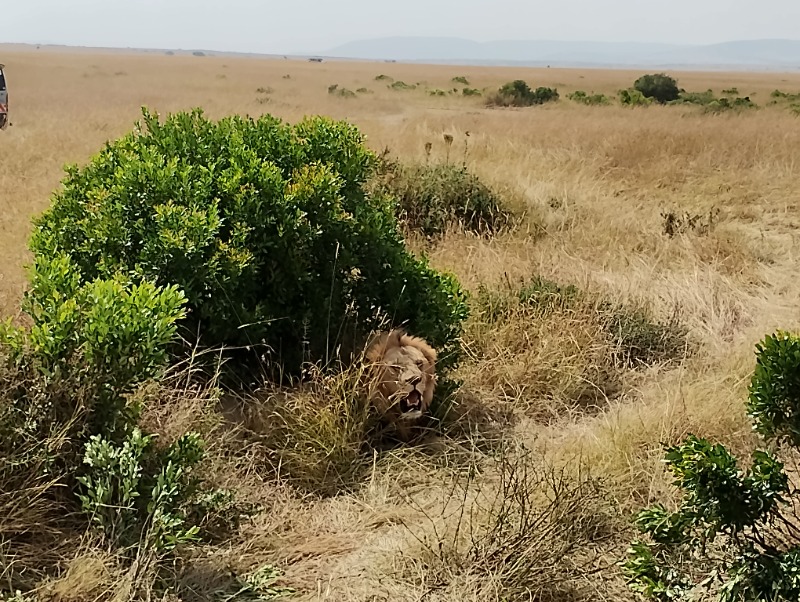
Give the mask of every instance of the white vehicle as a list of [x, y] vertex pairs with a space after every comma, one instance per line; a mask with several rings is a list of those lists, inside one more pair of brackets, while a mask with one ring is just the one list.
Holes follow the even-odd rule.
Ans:
[[9, 122], [8, 111], [8, 93], [4, 71], [4, 65], [0, 63], [0, 130], [5, 130], [7, 127]]

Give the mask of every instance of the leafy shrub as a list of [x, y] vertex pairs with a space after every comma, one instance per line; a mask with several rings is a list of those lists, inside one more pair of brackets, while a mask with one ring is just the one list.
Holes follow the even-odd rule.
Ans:
[[734, 109], [753, 108], [757, 106], [747, 97], [726, 98], [726, 97], [716, 98], [711, 88], [705, 92], [698, 93], [681, 91], [679, 98], [669, 104], [693, 104], [703, 106], [709, 112], [719, 112]]
[[722, 90], [722, 94], [725, 95], [734, 96], [738, 96], [739, 94], [738, 88], [734, 87], [730, 87], [732, 88]]
[[405, 166], [385, 159], [375, 185], [385, 193], [397, 199], [399, 221], [409, 230], [419, 232], [426, 236], [442, 235], [449, 226], [458, 226], [475, 233], [488, 234], [497, 232], [511, 225], [512, 212], [506, 208], [500, 198], [476, 176], [462, 166], [447, 164]]
[[[78, 267], [67, 254], [57, 253], [50, 257], [38, 255], [33, 265], [30, 289], [26, 292], [23, 308], [33, 322], [29, 331], [14, 328], [7, 324], [0, 328], [0, 343], [10, 350], [15, 363], [28, 362], [32, 368], [47, 378], [53, 378], [71, 370], [78, 371], [80, 379], [94, 391], [92, 405], [84, 408], [86, 425], [91, 433], [113, 432], [135, 422], [135, 409], [127, 406], [126, 397], [137, 384], [157, 375], [166, 362], [168, 346], [175, 337], [178, 321], [185, 317], [183, 293], [172, 285], [162, 288], [145, 281], [138, 284], [129, 283], [119, 272], [106, 281], [95, 274], [93, 279], [82, 282]], [[77, 408], [66, 407], [55, 422], [63, 424]], [[28, 394], [19, 390], [16, 403], [24, 404]]]
[[695, 104], [703, 106], [707, 105], [716, 100], [713, 90], [709, 89], [704, 92], [688, 92], [684, 91], [680, 92], [679, 97], [672, 102], [682, 104]]
[[789, 93], [776, 89], [771, 94], [771, 98], [778, 100], [786, 100], [792, 102], [800, 101], [800, 93]]
[[[212, 123], [199, 110], [171, 115], [164, 123], [144, 109], [144, 122], [132, 133], [106, 146], [85, 168], [70, 167], [51, 208], [37, 220], [30, 248], [43, 261], [67, 250], [71, 277], [53, 284], [52, 295], [69, 295], [72, 289], [99, 278], [117, 278], [124, 274], [135, 282], [150, 281], [179, 288], [186, 294], [188, 314], [182, 321], [187, 341], [199, 334], [203, 343], [239, 346], [266, 343], [273, 366], [296, 373], [304, 359], [314, 361], [333, 357], [344, 333], [354, 341], [379, 324], [407, 322], [409, 329], [441, 349], [444, 369], [451, 362], [466, 309], [464, 296], [454, 276], [438, 273], [406, 250], [395, 219], [393, 200], [381, 194], [368, 195], [363, 186], [375, 165], [375, 156], [363, 146], [361, 133], [349, 124], [315, 116], [290, 126], [267, 114], [256, 120], [234, 116]], [[149, 314], [160, 323], [170, 315]]]
[[117, 445], [99, 435], [94, 435], [86, 446], [84, 461], [88, 468], [78, 480], [82, 487], [78, 494], [83, 510], [91, 520], [118, 548], [140, 546], [159, 552], [172, 550], [179, 544], [197, 541], [200, 528], [187, 522], [186, 510], [198, 490], [199, 483], [192, 475], [192, 468], [203, 458], [203, 443], [196, 434], [191, 433], [183, 436], [164, 452], [153, 451], [153, 438], [143, 434], [135, 427], [121, 445]]
[[446, 96], [447, 93], [443, 90], [439, 89], [434, 89], [429, 91], [429, 95], [434, 96]]
[[367, 88], [363, 87], [356, 89], [357, 94], [358, 93], [365, 94], [370, 94], [373, 92]]
[[738, 97], [734, 99], [722, 98], [714, 100], [705, 107], [706, 111], [715, 113], [729, 110], [746, 109], [757, 108], [757, 105], [751, 101], [749, 97]]
[[462, 94], [465, 96], [479, 96], [481, 95], [481, 91], [477, 89], [466, 87], [462, 89]]
[[642, 93], [645, 97], [653, 99], [662, 104], [670, 101], [675, 100], [679, 97], [680, 92], [675, 79], [663, 73], [644, 75], [635, 81], [633, 88]]
[[539, 87], [533, 91], [528, 84], [522, 80], [515, 80], [504, 85], [494, 94], [487, 99], [488, 106], [510, 106], [523, 107], [527, 106], [538, 105], [557, 100], [560, 97], [556, 89], [544, 87]]
[[464, 85], [465, 86], [469, 86], [469, 82], [467, 78], [463, 76], [458, 76], [451, 79], [452, 83], [459, 83]]
[[646, 106], [652, 104], [652, 99], [647, 97], [638, 90], [631, 88], [620, 90], [618, 93], [620, 104], [627, 106]]
[[417, 86], [413, 84], [408, 84], [400, 80], [395, 81], [388, 86], [390, 89], [403, 91], [406, 90], [414, 90]]
[[[745, 471], [724, 447], [691, 435], [681, 444], [667, 449], [666, 461], [684, 498], [676, 513], [658, 505], [644, 510], [637, 516], [637, 525], [650, 541], [634, 540], [623, 567], [632, 589], [653, 600], [688, 600], [705, 591], [722, 602], [742, 600], [796, 600], [800, 595], [800, 534], [797, 530], [795, 513], [798, 491], [792, 484], [782, 462], [772, 452], [754, 451], [749, 469]], [[792, 454], [800, 441], [800, 339], [787, 333], [779, 332], [766, 337], [757, 347], [757, 365], [750, 384], [747, 408], [755, 428], [778, 453], [788, 443]]]
[[392, 77], [382, 74], [379, 75], [375, 77], [376, 82], [377, 81], [394, 81]]
[[579, 90], [567, 95], [569, 99], [575, 102], [588, 105], [607, 105], [611, 104], [611, 99], [605, 95], [600, 93], [596, 94], [588, 94], [583, 91]]

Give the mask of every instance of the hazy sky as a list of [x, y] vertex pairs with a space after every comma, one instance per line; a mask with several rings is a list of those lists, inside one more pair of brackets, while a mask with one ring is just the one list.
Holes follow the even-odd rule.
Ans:
[[558, 0], [317, 0], [33, 0], [1, 0], [0, 5], [0, 42], [50, 43], [95, 46], [177, 48], [282, 53], [323, 51], [344, 42], [366, 38], [399, 35], [457, 36], [481, 41], [499, 39], [533, 39], [603, 41], [647, 41], [689, 43], [712, 43], [737, 39], [800, 38], [800, 2], [794, 0], [573, 0], [564, 3]]

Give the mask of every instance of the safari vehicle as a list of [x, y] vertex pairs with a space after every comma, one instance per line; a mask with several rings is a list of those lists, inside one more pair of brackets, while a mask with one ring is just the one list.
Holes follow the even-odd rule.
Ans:
[[4, 65], [0, 63], [0, 130], [5, 130], [8, 125], [9, 120], [8, 111], [8, 93], [4, 71]]

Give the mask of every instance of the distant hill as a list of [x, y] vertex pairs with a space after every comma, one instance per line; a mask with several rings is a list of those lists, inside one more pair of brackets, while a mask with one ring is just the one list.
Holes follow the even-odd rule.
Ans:
[[800, 40], [760, 40], [734, 41], [709, 45], [684, 45], [649, 43], [605, 42], [525, 41], [503, 41], [481, 42], [458, 38], [420, 37], [391, 37], [351, 42], [324, 52], [325, 56], [355, 59], [465, 64], [580, 66], [694, 68], [731, 68], [800, 70]]

